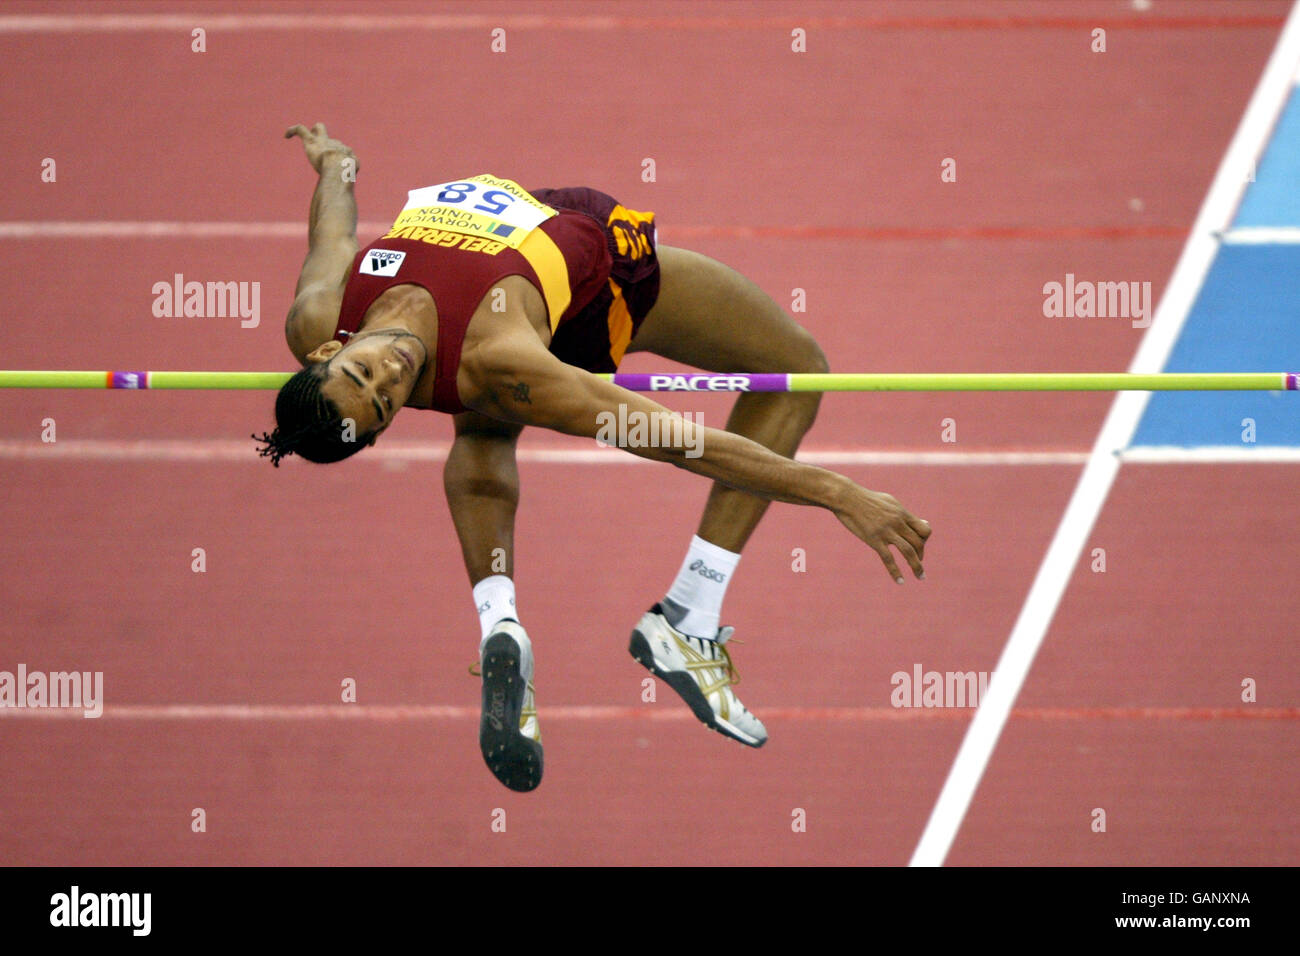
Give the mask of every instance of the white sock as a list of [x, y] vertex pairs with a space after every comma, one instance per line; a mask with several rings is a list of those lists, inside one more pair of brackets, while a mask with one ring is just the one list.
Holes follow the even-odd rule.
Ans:
[[486, 639], [495, 625], [505, 618], [518, 619], [516, 606], [514, 582], [506, 575], [493, 575], [478, 582], [473, 588], [473, 597], [480, 620], [482, 639]]
[[667, 595], [663, 605], [669, 622], [674, 628], [690, 636], [713, 639], [718, 631], [721, 609], [726, 590], [741, 556], [710, 543], [695, 535], [692, 539], [685, 559]]

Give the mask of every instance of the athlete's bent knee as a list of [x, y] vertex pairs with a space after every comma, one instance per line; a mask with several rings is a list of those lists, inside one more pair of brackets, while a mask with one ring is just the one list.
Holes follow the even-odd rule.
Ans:
[[788, 370], [794, 372], [823, 374], [829, 372], [829, 363], [822, 349], [809, 333], [803, 330], [798, 347], [791, 356], [792, 367]]

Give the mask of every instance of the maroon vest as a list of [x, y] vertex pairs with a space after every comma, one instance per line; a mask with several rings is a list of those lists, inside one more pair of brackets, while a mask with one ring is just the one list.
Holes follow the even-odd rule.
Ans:
[[[495, 283], [511, 275], [522, 275], [542, 293], [540, 280], [525, 256], [508, 246], [495, 253], [439, 246], [413, 238], [379, 238], [358, 253], [349, 272], [334, 338], [343, 343], [360, 328], [367, 311], [379, 295], [396, 285], [413, 284], [428, 290], [437, 308], [437, 342], [432, 408], [449, 413], [466, 412], [457, 392], [456, 379], [466, 328], [479, 304]], [[611, 258], [606, 231], [594, 216], [563, 209], [536, 228], [548, 234], [564, 256], [572, 300], [559, 321], [564, 323], [603, 290], [610, 274]]]

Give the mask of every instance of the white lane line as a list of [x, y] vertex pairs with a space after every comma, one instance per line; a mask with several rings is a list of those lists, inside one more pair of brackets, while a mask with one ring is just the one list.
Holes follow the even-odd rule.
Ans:
[[[935, 228], [900, 226], [844, 227], [839, 226], [709, 225], [679, 223], [656, 227], [659, 239], [672, 243], [702, 239], [738, 240], [759, 239], [811, 241], [830, 239], [849, 241], [940, 241], [950, 239], [1001, 241], [1113, 240], [1128, 239], [1166, 241], [1184, 236], [1184, 228], [1169, 226], [1108, 228], [1073, 226], [1045, 227], [986, 226]], [[306, 221], [138, 220], [0, 220], [0, 240], [27, 241], [50, 239], [86, 240], [103, 239], [236, 239], [305, 240], [307, 231]], [[391, 228], [391, 221], [360, 221], [356, 230], [359, 237], [384, 236]]]
[[[260, 30], [306, 30], [366, 32], [404, 30], [485, 30], [496, 27], [517, 30], [559, 30], [610, 31], [619, 29], [708, 31], [746, 29], [789, 29], [789, 17], [758, 14], [709, 15], [692, 9], [677, 16], [653, 16], [623, 13], [631, 4], [607, 4], [607, 9], [620, 9], [619, 14], [583, 15], [494, 12], [489, 14], [396, 14], [381, 10], [364, 13], [193, 13], [19, 14], [0, 16], [0, 34], [150, 31], [189, 31], [195, 27], [223, 31]], [[959, 15], [908, 14], [823, 15], [799, 16], [798, 23], [804, 27], [828, 30], [861, 29], [959, 29], [964, 27], [990, 30], [1088, 28], [1095, 22], [1092, 17]], [[1256, 28], [1271, 26], [1274, 18], [1257, 16], [1225, 17], [1194, 15], [1157, 20], [1125, 17], [1112, 23], [1115, 29]], [[1134, 4], [1149, 4], [1150, 0], [1133, 0]]]
[[1233, 227], [1219, 234], [1218, 238], [1224, 245], [1300, 245], [1300, 227]]
[[[0, 222], [0, 240], [87, 239], [244, 239], [305, 240], [307, 235], [307, 221], [121, 220], [56, 220], [44, 221], [10, 220]], [[681, 223], [656, 228], [659, 240], [676, 241], [676, 235], [701, 238], [744, 238], [747, 232], [775, 238], [818, 238], [818, 230], [814, 226], [802, 232], [796, 227], [695, 225]], [[355, 231], [360, 238], [384, 236], [392, 227], [392, 221], [359, 221]], [[866, 229], [860, 231], [861, 238], [868, 239], [878, 235], [894, 238], [888, 228], [877, 231]]]
[[[252, 441], [216, 439], [67, 439], [47, 444], [35, 439], [0, 439], [0, 461], [210, 462], [261, 463]], [[798, 460], [822, 466], [1080, 466], [1089, 463], [1090, 453], [1082, 450], [1012, 450], [940, 451], [833, 448], [800, 450]], [[1123, 462], [1150, 464], [1263, 464], [1300, 463], [1300, 447], [1237, 445], [1229, 446], [1134, 446], [1116, 456]], [[614, 448], [567, 445], [548, 447], [521, 447], [516, 456], [521, 463], [580, 465], [649, 465], [655, 463]], [[390, 462], [444, 463], [451, 447], [449, 442], [395, 442], [360, 453], [354, 461], [373, 464]], [[296, 468], [300, 460], [290, 457], [285, 462]]]
[[[106, 704], [99, 718], [86, 716], [84, 707], [34, 707], [0, 706], [0, 720], [97, 720], [103, 718], [152, 721], [173, 720], [295, 721], [300, 720], [402, 721], [435, 719], [478, 720], [482, 714], [478, 706], [434, 704]], [[1071, 721], [1098, 720], [1300, 720], [1300, 708], [1228, 708], [1145, 706], [1137, 707], [1098, 707], [1020, 708], [1012, 715], [1027, 720]], [[845, 722], [900, 722], [966, 720], [970, 712], [965, 708], [831, 706], [822, 707], [764, 706], [763, 717], [775, 720]], [[546, 720], [640, 720], [693, 722], [697, 718], [686, 708], [606, 705], [544, 705], [540, 713]]]
[[1192, 447], [1174, 446], [1136, 446], [1126, 449], [1119, 457], [1123, 463], [1146, 464], [1285, 464], [1300, 463], [1300, 446], [1267, 446], [1233, 445]]
[[[175, 221], [171, 220], [143, 221], [76, 220], [22, 221], [0, 221], [0, 239], [74, 238], [79, 239], [110, 238], [236, 238], [305, 239], [307, 234], [306, 221]], [[358, 235], [384, 235], [391, 227], [391, 222], [362, 221], [357, 224]]]
[[[141, 439], [67, 439], [47, 444], [37, 440], [0, 439], [0, 460], [52, 461], [260, 462], [254, 441], [210, 439], [188, 440]], [[1025, 451], [1021, 450], [951, 451], [911, 451], [856, 449], [810, 449], [799, 452], [798, 460], [820, 465], [983, 466], [1024, 465], [1083, 465], [1089, 456], [1083, 451]], [[597, 465], [656, 464], [621, 450], [593, 444], [548, 447], [520, 447], [516, 458], [522, 463]], [[361, 462], [445, 462], [450, 448], [450, 442], [423, 443], [388, 443], [360, 453], [354, 460]], [[298, 466], [300, 460], [292, 456], [283, 463]]]
[[629, 21], [623, 17], [577, 16], [437, 14], [409, 15], [382, 13], [352, 14], [340, 13], [320, 14], [270, 13], [248, 14], [223, 14], [195, 12], [180, 14], [147, 13], [129, 14], [0, 15], [0, 33], [52, 33], [178, 31], [186, 33], [199, 26], [207, 31], [306, 30], [372, 32], [401, 30], [467, 30], [500, 27], [520, 30], [550, 28], [593, 30], [612, 30]]
[[[1124, 392], [1117, 394], [1063, 518], [1055, 534], [996, 668], [995, 675], [977, 710], [910, 862], [914, 866], [941, 866], [954, 841], [1008, 717], [1067, 586], [1074, 567], [1108, 495], [1121, 461], [1117, 451], [1130, 445], [1150, 393]], [[1291, 13], [1207, 195], [1150, 328], [1146, 332], [1129, 370], [1136, 373], [1159, 372], [1165, 363], [1218, 250], [1216, 236], [1229, 226], [1247, 182], [1238, 172], [1249, 167], [1260, 152], [1291, 92], [1291, 79], [1300, 60], [1300, 4], [1296, 4]]]

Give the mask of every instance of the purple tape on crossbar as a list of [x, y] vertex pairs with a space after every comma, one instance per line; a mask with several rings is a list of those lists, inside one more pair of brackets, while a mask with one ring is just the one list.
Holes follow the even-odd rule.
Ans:
[[1296, 373], [1286, 373], [1285, 378], [1285, 388], [1288, 390], [1300, 390], [1300, 374]]
[[788, 381], [786, 373], [722, 374], [649, 374], [635, 373], [631, 374], [615, 374], [612, 380], [615, 384], [633, 391], [665, 391], [788, 392]]
[[111, 375], [110, 387], [114, 389], [147, 389], [147, 371], [113, 371]]

